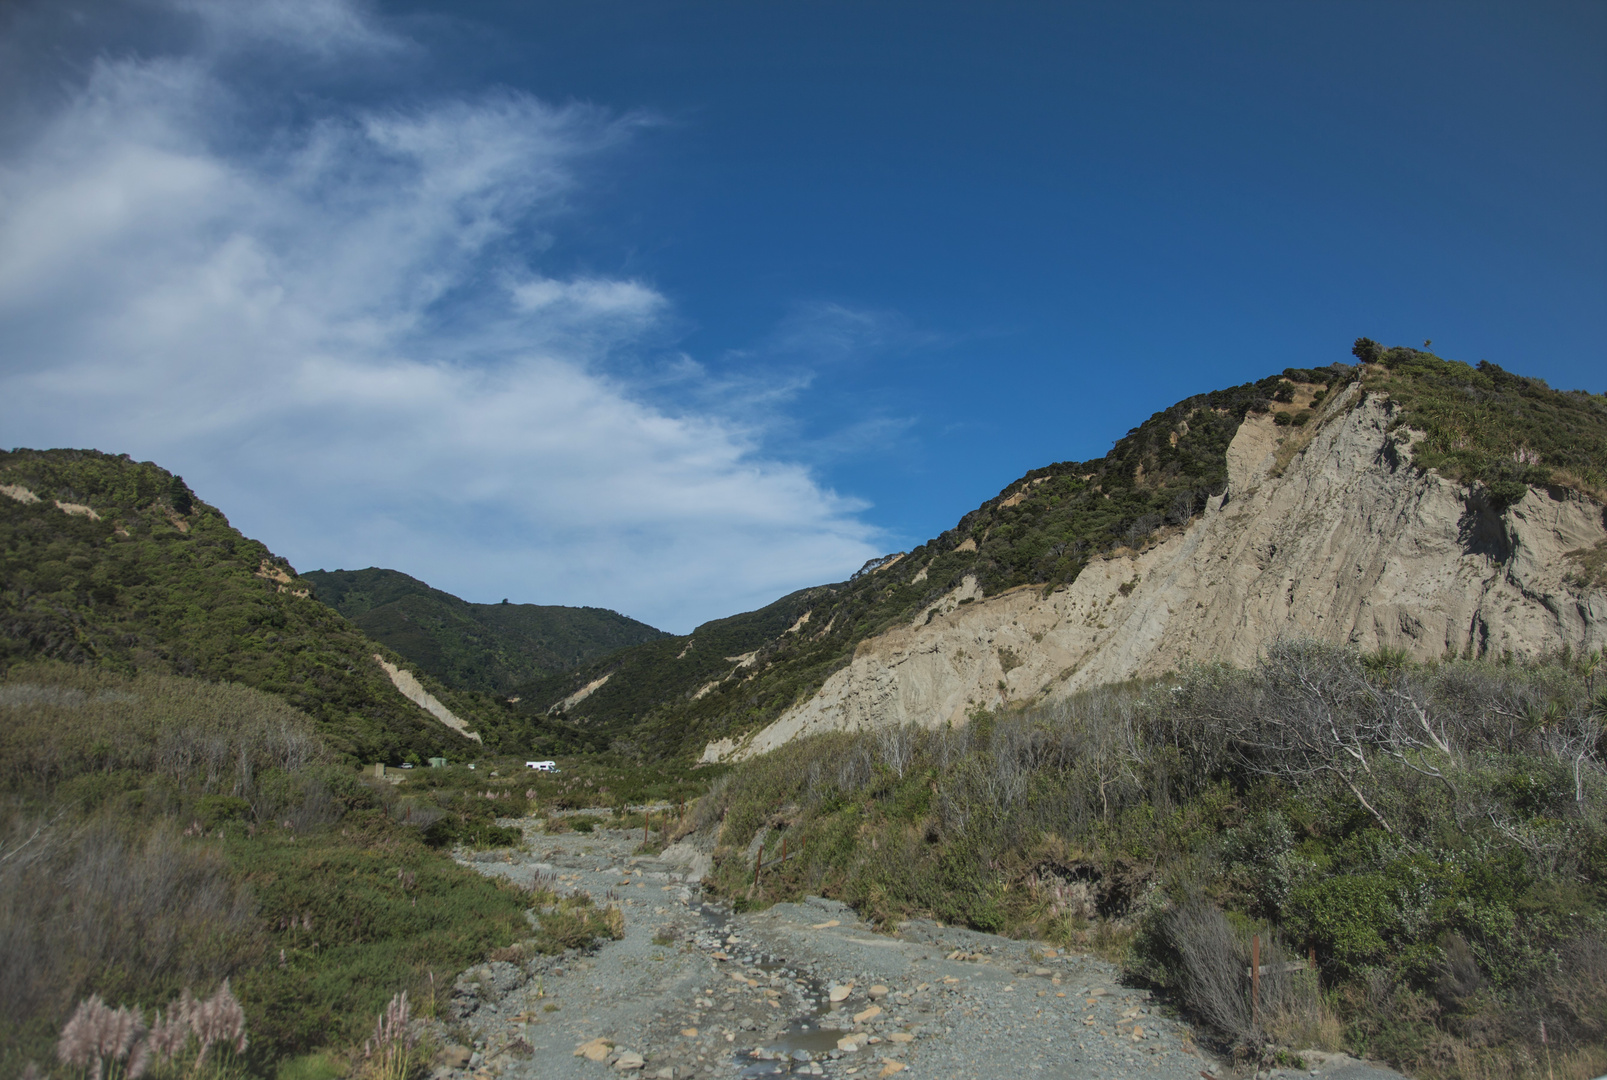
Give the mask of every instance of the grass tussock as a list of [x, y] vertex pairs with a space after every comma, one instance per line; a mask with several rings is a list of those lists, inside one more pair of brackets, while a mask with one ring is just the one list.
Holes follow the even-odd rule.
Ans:
[[533, 908], [537, 924], [537, 934], [528, 942], [535, 951], [548, 955], [556, 955], [570, 949], [588, 950], [605, 941], [621, 939], [624, 935], [624, 915], [618, 904], [610, 903], [599, 909], [586, 892], [560, 894], [555, 888], [539, 884], [532, 890]]
[[[1298, 640], [1276, 644], [1252, 670], [1202, 665], [1164, 682], [1101, 689], [1028, 710], [974, 716], [966, 726], [932, 731], [904, 728], [813, 737], [741, 766], [715, 784], [682, 826], [718, 836], [714, 886], [750, 906], [815, 892], [836, 896], [887, 925], [910, 913], [1120, 955], [1134, 977], [1168, 990], [1229, 1046], [1256, 1057], [1305, 1046], [1345, 1048], [1395, 1061], [1415, 1075], [1516, 1077], [1587, 1066], [1606, 1039], [1607, 987], [1599, 963], [1607, 933], [1607, 675], [1600, 657], [1554, 657], [1526, 665], [1465, 660], [1424, 666]], [[1260, 938], [1264, 966], [1316, 959], [1316, 973], [1277, 969], [1261, 979], [1261, 1007], [1252, 1011], [1247, 973], [1250, 939]], [[792, 858], [754, 877], [749, 845], [760, 836], [767, 860], [787, 841]]]

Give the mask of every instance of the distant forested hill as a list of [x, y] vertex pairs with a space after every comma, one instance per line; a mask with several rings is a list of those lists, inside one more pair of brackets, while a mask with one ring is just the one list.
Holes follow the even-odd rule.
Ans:
[[503, 693], [543, 676], [567, 671], [623, 648], [667, 637], [664, 632], [608, 609], [524, 604], [485, 604], [468, 602], [395, 570], [372, 568], [362, 570], [311, 571], [301, 576], [314, 587], [314, 595], [347, 617], [373, 639], [388, 646], [453, 688]]
[[[21, 662], [52, 658], [124, 673], [172, 674], [238, 683], [274, 694], [315, 718], [332, 750], [366, 762], [443, 753], [456, 757], [473, 746], [398, 693], [374, 658], [377, 653], [402, 666], [417, 666], [368, 638], [341, 614], [311, 598], [309, 585], [286, 561], [233, 528], [220, 511], [198, 499], [180, 478], [151, 463], [89, 450], [0, 451], [0, 674]], [[527, 743], [534, 726], [511, 716], [499, 698], [449, 690], [425, 673], [419, 672], [425, 688], [482, 735], [488, 748]]]

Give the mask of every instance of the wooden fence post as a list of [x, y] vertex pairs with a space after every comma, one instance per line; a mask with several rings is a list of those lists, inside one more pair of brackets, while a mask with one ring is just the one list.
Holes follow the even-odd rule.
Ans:
[[644, 847], [648, 844], [649, 827], [651, 814], [650, 809], [644, 807], [644, 834], [642, 843]]
[[1252, 1028], [1258, 1024], [1258, 1009], [1260, 966], [1260, 943], [1259, 934], [1252, 937], [1251, 976], [1252, 1004]]

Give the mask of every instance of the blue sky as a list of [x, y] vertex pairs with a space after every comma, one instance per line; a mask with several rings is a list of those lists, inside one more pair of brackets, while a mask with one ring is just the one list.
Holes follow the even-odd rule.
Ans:
[[1147, 4], [355, 3], [345, 0], [12, 4], [0, 20], [0, 428], [4, 445], [88, 445], [160, 461], [302, 569], [391, 565], [472, 599], [608, 605], [675, 631], [853, 571], [867, 556], [919, 544], [1033, 466], [1097, 455], [1151, 412], [1191, 393], [1346, 357], [1357, 334], [1495, 362], [1566, 388], [1607, 389], [1607, 5], [1390, 2]]

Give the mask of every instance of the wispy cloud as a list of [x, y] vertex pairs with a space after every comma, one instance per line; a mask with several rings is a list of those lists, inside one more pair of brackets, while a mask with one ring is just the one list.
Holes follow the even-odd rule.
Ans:
[[764, 345], [767, 351], [820, 363], [849, 359], [867, 362], [890, 353], [899, 354], [946, 344], [942, 334], [919, 328], [900, 312], [856, 307], [833, 301], [798, 302], [779, 324]]
[[[244, 49], [330, 56], [411, 49], [358, 6], [333, 0], [283, 0], [255, 6], [184, 3], [209, 29], [189, 53], [95, 59], [81, 85], [0, 166], [0, 416], [9, 445], [87, 445], [149, 457], [182, 472], [201, 493], [302, 566], [392, 565], [473, 597], [608, 604], [672, 629], [763, 602], [790, 588], [843, 575], [876, 551], [857, 504], [823, 488], [805, 466], [764, 451], [764, 431], [716, 404], [666, 413], [603, 360], [661, 331], [673, 308], [650, 282], [599, 275], [568, 277], [541, 266], [541, 233], [566, 216], [611, 148], [630, 139], [639, 119], [502, 92], [385, 109], [324, 104], [302, 119], [240, 131], [250, 87], [236, 84], [218, 57]], [[693, 363], [673, 374], [692, 383], [708, 377]]]
[[370, 14], [369, 5], [349, 0], [251, 0], [247, 2], [220, 2], [216, 0], [172, 0], [173, 9], [199, 17], [204, 30], [207, 47], [214, 52], [257, 51], [267, 48], [277, 48], [329, 61], [364, 54], [392, 54], [416, 52], [416, 45], [404, 37], [388, 31]]

